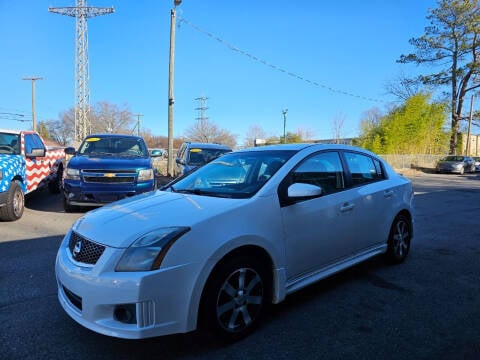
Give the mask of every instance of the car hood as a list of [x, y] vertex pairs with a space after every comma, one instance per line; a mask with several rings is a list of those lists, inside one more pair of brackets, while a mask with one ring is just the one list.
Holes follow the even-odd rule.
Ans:
[[131, 157], [123, 157], [101, 156], [76, 156], [71, 158], [69, 162], [68, 167], [78, 169], [108, 170], [121, 169], [130, 169], [147, 168], [151, 167], [151, 158]]
[[215, 219], [221, 214], [249, 200], [247, 199], [232, 199], [174, 193], [160, 190], [138, 195], [134, 197], [112, 203], [87, 213], [74, 224], [73, 230], [92, 241], [112, 247], [124, 248], [129, 246], [142, 235], [159, 228], [177, 226], [192, 226], [207, 219]]

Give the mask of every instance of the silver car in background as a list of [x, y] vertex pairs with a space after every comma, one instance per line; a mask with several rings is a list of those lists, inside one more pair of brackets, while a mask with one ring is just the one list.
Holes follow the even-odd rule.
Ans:
[[439, 173], [454, 173], [463, 174], [466, 172], [475, 172], [475, 163], [474, 159], [468, 156], [454, 155], [449, 155], [438, 161], [436, 167], [436, 171]]

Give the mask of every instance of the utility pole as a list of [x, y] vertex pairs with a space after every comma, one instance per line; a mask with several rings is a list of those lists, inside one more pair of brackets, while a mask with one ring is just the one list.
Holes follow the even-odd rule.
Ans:
[[48, 11], [54, 13], [74, 17], [76, 18], [76, 27], [75, 66], [75, 128], [74, 141], [77, 143], [81, 142], [83, 138], [91, 132], [91, 127], [89, 115], [90, 108], [89, 73], [88, 42], [87, 19], [91, 17], [99, 16], [115, 12], [113, 7], [103, 8], [87, 6], [87, 0], [76, 0], [76, 7], [49, 7]]
[[137, 122], [136, 126], [137, 130], [137, 135], [140, 136], [140, 117], [145, 115], [141, 114], [134, 114], [134, 116], [137, 116]]
[[176, 13], [176, 6], [180, 5], [182, 0], [174, 0], [174, 6], [171, 10], [170, 17], [170, 37], [169, 60], [169, 71], [168, 94], [168, 148], [167, 171], [168, 175], [172, 177], [174, 176], [173, 146], [174, 134], [173, 128], [174, 124], [174, 64], [175, 42]]
[[288, 111], [288, 109], [285, 109], [282, 111], [284, 123], [283, 131], [284, 129], [283, 134], [283, 142], [285, 145], [286, 141], [286, 115]]
[[35, 97], [36, 99], [35, 90], [35, 84], [36, 80], [43, 80], [43, 78], [41, 77], [26, 77], [22, 79], [25, 80], [31, 80], [32, 86], [31, 85], [32, 91], [32, 130], [35, 131], [36, 131], [36, 108]]
[[[471, 97], [470, 110], [468, 127], [467, 138], [467, 142], [465, 151], [465, 155], [469, 157], [471, 150], [471, 128], [473, 120], [474, 107], [475, 93], [473, 93]], [[474, 76], [473, 81], [474, 85], [478, 80], [478, 76]]]

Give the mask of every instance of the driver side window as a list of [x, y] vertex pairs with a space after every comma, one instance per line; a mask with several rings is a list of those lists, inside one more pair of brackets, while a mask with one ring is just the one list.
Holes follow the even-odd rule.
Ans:
[[340, 191], [345, 187], [343, 167], [338, 152], [332, 151], [319, 153], [308, 158], [299, 165], [292, 174], [293, 183], [306, 183], [318, 186], [323, 189], [323, 194], [327, 195], [333, 193]]

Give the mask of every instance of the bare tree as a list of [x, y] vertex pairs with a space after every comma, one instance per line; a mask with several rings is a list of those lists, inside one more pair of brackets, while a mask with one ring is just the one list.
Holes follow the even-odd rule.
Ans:
[[332, 127], [334, 139], [336, 144], [340, 143], [340, 139], [342, 138], [342, 132], [345, 121], [345, 115], [343, 114], [338, 114], [333, 118], [332, 123]]
[[112, 133], [120, 133], [127, 134], [132, 132], [134, 120], [132, 113], [127, 107], [120, 109], [117, 105], [106, 102], [99, 102], [93, 106], [90, 113], [92, 126], [91, 132]]
[[250, 126], [247, 132], [244, 142], [244, 146], [248, 147], [252, 147], [255, 146], [255, 139], [266, 139], [266, 134], [262, 127], [258, 125], [252, 125], [254, 126]]
[[237, 147], [236, 146], [236, 136], [232, 134], [226, 129], [221, 129], [213, 122], [209, 120], [196, 121], [191, 127], [190, 127], [185, 130], [184, 135], [187, 141], [198, 142], [215, 143], [219, 143], [227, 145], [233, 148]]
[[406, 101], [406, 100], [422, 91], [422, 84], [418, 80], [407, 77], [402, 70], [394, 79], [388, 82], [385, 86], [387, 92], [393, 95], [402, 101]]

